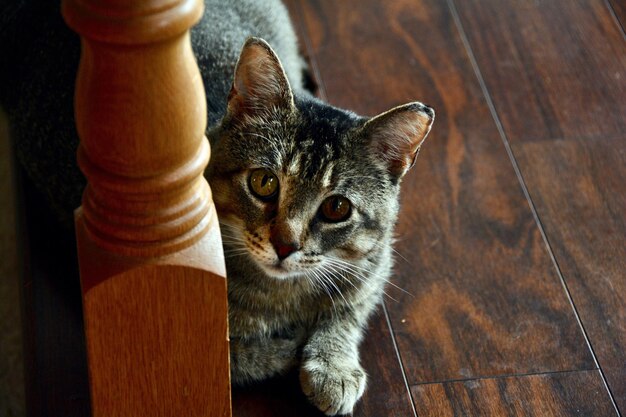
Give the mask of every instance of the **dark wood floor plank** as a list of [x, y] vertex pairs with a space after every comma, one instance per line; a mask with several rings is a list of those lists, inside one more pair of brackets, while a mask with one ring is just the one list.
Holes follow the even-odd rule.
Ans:
[[626, 2], [622, 0], [608, 0], [609, 5], [612, 9], [617, 19], [622, 31], [626, 31]]
[[[596, 355], [620, 410], [626, 411], [626, 263], [626, 155], [625, 127], [626, 123], [626, 43], [621, 29], [613, 20], [608, 4], [601, 0], [587, 1], [529, 3], [473, 0], [456, 3], [462, 23], [517, 160], [530, 194]], [[615, 2], [616, 15], [622, 16], [624, 2]]]
[[398, 226], [399, 240], [397, 247], [406, 260], [398, 259], [396, 283], [412, 293], [414, 298], [390, 288], [389, 293], [400, 302], [388, 301], [389, 310], [409, 382], [413, 383], [503, 374], [593, 368], [594, 364], [565, 293], [553, 266], [482, 94], [446, 3], [434, 0], [381, 2], [371, 0], [358, 2], [309, 1], [302, 7], [310, 40], [311, 55], [316, 62], [329, 102], [372, 115], [403, 102], [420, 99], [434, 106], [438, 113], [433, 132], [421, 152], [416, 166], [403, 185], [403, 209]]
[[[404, 383], [400, 367], [393, 347], [393, 343], [383, 311], [379, 311], [373, 319], [361, 348], [362, 363], [368, 374], [368, 386], [362, 399], [355, 408], [353, 415], [357, 417], [405, 417], [414, 416], [410, 395]], [[296, 373], [285, 378], [272, 380], [266, 383], [233, 391], [233, 415], [237, 417], [266, 417], [285, 416], [322, 417], [324, 414], [308, 404], [300, 388]]]
[[626, 136], [619, 140], [529, 142], [519, 146], [516, 153], [532, 198], [555, 255], [596, 355], [620, 410], [626, 413]]
[[621, 137], [626, 127], [626, 43], [604, 0], [576, 1], [540, 1], [536, 2], [489, 0], [454, 1], [468, 39], [506, 132], [511, 142], [559, 138], [596, 137]]
[[598, 371], [582, 371], [562, 373], [473, 380], [413, 386], [412, 390], [420, 417], [480, 416], [482, 417], [533, 416], [570, 417], [574, 416], [595, 417], [608, 417], [617, 415], [609, 399]]

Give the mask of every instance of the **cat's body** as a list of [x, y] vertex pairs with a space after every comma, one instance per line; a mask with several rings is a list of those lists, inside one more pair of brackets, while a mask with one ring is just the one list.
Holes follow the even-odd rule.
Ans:
[[349, 413], [364, 391], [367, 377], [359, 362], [358, 348], [368, 318], [382, 298], [384, 286], [391, 272], [392, 235], [397, 215], [400, 180], [413, 163], [434, 118], [433, 110], [419, 103], [410, 103], [370, 119], [330, 106], [291, 86], [278, 58], [266, 42], [252, 37], [244, 45], [238, 62], [225, 116], [209, 134], [216, 157], [211, 161], [207, 172], [220, 218], [229, 277], [229, 317], [231, 329], [231, 373], [236, 384], [257, 381], [299, 367], [301, 385], [308, 399], [329, 415]]
[[[227, 264], [232, 377], [235, 384], [254, 382], [298, 368], [303, 391], [316, 406], [329, 415], [349, 413], [364, 391], [367, 377], [359, 362], [358, 348], [368, 318], [380, 301], [392, 267], [392, 234], [398, 211], [399, 183], [412, 164], [435, 116], [432, 109], [417, 102], [398, 107], [371, 119], [332, 107], [312, 97], [303, 87], [304, 62], [298, 54], [296, 38], [284, 6], [277, 0], [239, 0], [235, 2], [206, 0], [206, 15], [192, 33], [192, 43], [205, 84], [212, 156], [207, 172], [221, 224]], [[76, 207], [83, 181], [73, 162], [76, 141], [67, 90], [71, 90], [78, 51], [65, 52], [68, 62], [40, 67], [42, 74], [16, 95], [3, 91], [3, 99], [11, 118], [20, 156], [33, 178], [50, 193], [56, 207]], [[57, 42], [76, 42], [66, 29], [48, 25], [45, 30], [47, 41], [31, 41], [31, 45], [53, 44], [53, 52], [62, 53]], [[46, 78], [66, 81], [57, 98], [41, 87]], [[61, 97], [55, 121], [42, 121], [42, 111], [51, 119], [50, 105]], [[54, 138], [50, 145], [28, 129], [34, 124], [36, 132]], [[274, 48], [259, 38], [251, 38], [241, 47], [248, 36], [263, 36]], [[36, 58], [16, 54], [24, 63]], [[15, 75], [3, 67], [2, 76]], [[61, 158], [48, 160], [57, 153]]]

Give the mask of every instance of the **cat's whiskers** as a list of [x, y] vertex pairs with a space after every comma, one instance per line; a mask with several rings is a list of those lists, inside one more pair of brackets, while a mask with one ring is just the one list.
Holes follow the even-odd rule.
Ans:
[[236, 225], [226, 222], [228, 221], [223, 220], [219, 220], [219, 224], [222, 231], [226, 228], [233, 230], [238, 230], [238, 228]]
[[323, 288], [326, 293], [329, 297], [332, 303], [334, 312], [337, 313], [337, 310], [336, 305], [331, 292], [327, 286], [324, 281], [320, 276], [317, 270], [310, 270], [310, 271], [318, 284], [319, 284], [321, 288]]
[[333, 307], [336, 309], [333, 296], [332, 295], [332, 289], [328, 286], [326, 282], [322, 276], [319, 272], [320, 271], [313, 271], [314, 276], [315, 276], [317, 281], [325, 291], [331, 300], [332, 304], [333, 302]]
[[333, 310], [337, 315], [337, 305], [335, 304], [335, 300], [333, 297], [331, 289], [328, 286], [326, 282], [322, 277], [319, 272], [319, 270], [314, 269], [310, 269], [311, 274], [315, 279], [319, 286], [319, 288], [322, 288], [328, 297], [333, 306]]
[[351, 284], [353, 285], [353, 287], [358, 289], [352, 282], [351, 280], [347, 280], [347, 278], [343, 273], [345, 270], [334, 264], [330, 262], [326, 259], [318, 268], [325, 271], [329, 271], [332, 275], [333, 277], [338, 278], [333, 274], [335, 274], [339, 275], [340, 281], [342, 280], [346, 280]]
[[[342, 271], [346, 272], [355, 278], [362, 283], [367, 285], [368, 281], [366, 276], [358, 271], [351, 270], [344, 265], [339, 264], [335, 264], [330, 261], [329, 264], [338, 269]], [[381, 289], [382, 293], [390, 299], [396, 302], [400, 302], [393, 297], [383, 289]], [[383, 281], [388, 282], [387, 280], [383, 279]], [[376, 276], [378, 275], [373, 275]]]
[[344, 270], [337, 266], [333, 264], [325, 264], [324, 267], [339, 275], [339, 277], [343, 279], [349, 283], [352, 287], [358, 290], [358, 288], [347, 275], [344, 275], [345, 270]]
[[234, 241], [223, 240], [222, 242], [223, 244], [224, 250], [243, 249], [247, 249], [247, 247], [244, 242]]
[[313, 290], [317, 290], [317, 287], [310, 275], [310, 271], [306, 271], [305, 269], [304, 274], [304, 276], [306, 279], [309, 285]]
[[332, 275], [329, 270], [323, 269], [318, 270], [321, 274], [327, 281], [334, 288], [344, 301], [347, 306], [349, 304], [342, 292], [335, 282]]
[[240, 244], [236, 244], [228, 247], [224, 247], [224, 253], [245, 253], [249, 252], [249, 249], [244, 245]]
[[[337, 291], [343, 299], [346, 304], [350, 304], [346, 299], [342, 292], [338, 287], [332, 278], [337, 278], [337, 274], [340, 279], [347, 282], [354, 288], [358, 291], [358, 287], [342, 272], [350, 272], [343, 269], [337, 265], [326, 263], [321, 266], [320, 271], [322, 273], [327, 277], [329, 281]], [[357, 276], [354, 276], [358, 279], [364, 282], [365, 281]]]
[[[362, 268], [360, 268], [355, 265], [346, 262], [336, 258], [332, 258], [332, 260], [327, 258], [327, 262], [344, 271], [348, 273], [361, 282], [365, 284], [368, 284], [367, 277], [377, 277], [399, 290], [407, 294], [412, 297], [414, 297], [414, 295], [391, 282], [389, 280], [378, 274], [375, 274]], [[384, 295], [397, 303], [399, 301], [393, 297], [383, 289], [381, 289]]]
[[226, 247], [224, 249], [224, 254], [241, 253], [248, 253], [249, 251], [249, 249], [243, 246], [239, 246], [233, 245], [234, 246]]
[[[391, 246], [390, 249], [409, 265], [412, 265], [410, 261], [405, 257], [397, 250]], [[376, 246], [380, 248], [385, 249], [385, 248], [390, 245], [380, 243], [380, 242], [375, 241], [371, 242]]]
[[247, 243], [245, 239], [237, 236], [232, 236], [224, 234], [222, 234], [221, 239], [222, 237], [222, 242], [231, 245], [231, 244], [236, 247], [245, 247]]
[[247, 240], [244, 238], [240, 236], [233, 235], [226, 233], [221, 233], [221, 239], [223, 243], [233, 243], [243, 245], [245, 245]]
[[370, 275], [381, 278], [392, 286], [401, 291], [412, 297], [416, 297], [413, 294], [400, 287], [381, 275], [372, 273], [370, 270], [360, 267], [351, 263], [335, 257], [327, 256], [337, 262], [341, 263], [351, 268], [362, 271]]
[[247, 253], [238, 253], [236, 254], [225, 254], [224, 258], [227, 259], [229, 259], [243, 256]]
[[358, 288], [352, 281], [349, 277], [343, 274], [344, 270], [343, 270], [337, 266], [332, 264], [327, 264], [322, 267], [326, 269], [332, 274], [337, 274], [343, 280], [347, 282], [356, 290], [358, 290]]
[[245, 239], [242, 237], [241, 236], [229, 233], [226, 233], [222, 232], [221, 234], [222, 240], [228, 240], [241, 242], [245, 242]]
[[246, 239], [241, 236], [236, 229], [236, 227], [224, 223], [220, 223], [221, 229], [221, 235], [225, 260], [246, 255], [250, 252], [247, 246]]
[[225, 240], [223, 237], [222, 242], [225, 250], [226, 249], [240, 248], [244, 248], [247, 246], [246, 245], [245, 241], [235, 240], [231, 240], [227, 238]]

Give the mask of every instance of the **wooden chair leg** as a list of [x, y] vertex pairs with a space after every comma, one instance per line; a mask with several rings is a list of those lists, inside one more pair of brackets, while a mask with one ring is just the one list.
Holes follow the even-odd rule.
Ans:
[[202, 0], [180, 0], [176, 1], [64, 0], [63, 13], [68, 24], [82, 36], [82, 51], [75, 98], [76, 123], [81, 142], [78, 154], [79, 163], [88, 180], [81, 207], [75, 212], [93, 416], [231, 416], [230, 396], [226, 280], [219, 228], [210, 190], [202, 174], [209, 158], [209, 145], [204, 135], [206, 124], [206, 105], [201, 78], [190, 47], [189, 28], [200, 18], [203, 8]]

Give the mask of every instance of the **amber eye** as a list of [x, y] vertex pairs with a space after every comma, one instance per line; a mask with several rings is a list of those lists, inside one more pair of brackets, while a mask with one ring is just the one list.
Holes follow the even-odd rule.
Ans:
[[255, 196], [263, 200], [269, 200], [276, 196], [278, 189], [278, 178], [270, 171], [261, 167], [260, 169], [256, 169], [250, 174], [249, 181], [249, 188]]
[[322, 204], [320, 208], [320, 212], [321, 216], [325, 221], [330, 222], [340, 222], [346, 220], [350, 216], [351, 212], [351, 204], [349, 200], [344, 197], [340, 196], [332, 196], [325, 199]]

